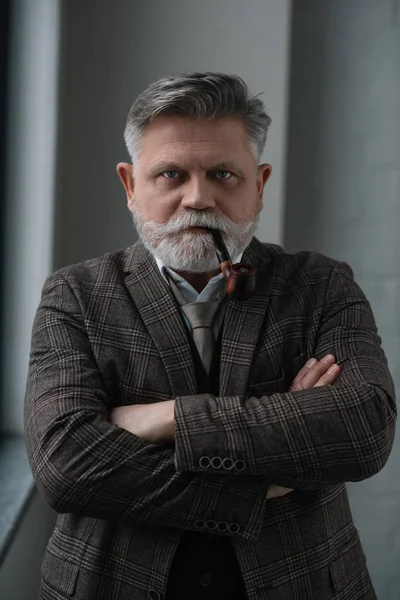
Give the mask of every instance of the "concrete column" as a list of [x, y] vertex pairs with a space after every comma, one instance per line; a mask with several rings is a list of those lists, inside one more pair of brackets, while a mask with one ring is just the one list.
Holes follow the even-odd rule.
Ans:
[[[395, 382], [400, 384], [400, 24], [400, 2], [396, 0], [302, 0], [293, 3], [292, 64], [291, 68], [285, 238], [286, 250], [312, 249], [349, 263], [355, 272], [355, 276], [371, 303]], [[399, 446], [398, 441], [383, 472], [368, 481], [349, 485], [352, 508], [379, 599], [396, 600], [400, 597], [400, 572], [397, 565], [400, 552], [400, 507]]]
[[9, 74], [6, 167], [6, 195], [4, 211], [5, 228], [3, 260], [3, 284], [4, 294], [2, 310], [2, 359], [0, 429], [4, 432], [17, 433], [23, 431], [23, 404], [28, 366], [32, 324], [45, 278], [52, 269], [53, 239], [53, 210], [54, 202], [57, 124], [58, 82], [60, 23], [60, 0], [16, 0], [12, 3], [9, 54]]

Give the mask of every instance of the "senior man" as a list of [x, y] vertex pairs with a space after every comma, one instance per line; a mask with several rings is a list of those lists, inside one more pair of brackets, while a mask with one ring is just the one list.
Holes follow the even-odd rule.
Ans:
[[[180, 600], [195, 599], [242, 600], [371, 600], [376, 598], [349, 505], [345, 482], [370, 478], [385, 465], [393, 443], [396, 413], [394, 388], [368, 301], [354, 280], [350, 266], [313, 252], [285, 253], [279, 246], [260, 242], [254, 234], [271, 165], [259, 164], [270, 120], [260, 99], [251, 95], [241, 77], [215, 73], [192, 73], [163, 78], [149, 86], [134, 102], [128, 116], [124, 139], [133, 163], [120, 163], [117, 168], [140, 239], [134, 246], [60, 269], [47, 278], [34, 323], [26, 399], [26, 441], [31, 466], [40, 494], [59, 514], [42, 566], [41, 600]], [[220, 231], [233, 262], [244, 262], [257, 270], [254, 294], [244, 302], [228, 297], [209, 228]]]

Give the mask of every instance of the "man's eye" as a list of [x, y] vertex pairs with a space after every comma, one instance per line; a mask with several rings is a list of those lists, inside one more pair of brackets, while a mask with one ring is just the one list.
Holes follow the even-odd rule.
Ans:
[[223, 179], [228, 179], [232, 176], [231, 172], [224, 170], [218, 170], [217, 172], [218, 178]]
[[161, 174], [167, 179], [175, 179], [179, 177], [179, 173], [176, 171], [172, 170], [168, 170], [166, 171], [165, 171]]

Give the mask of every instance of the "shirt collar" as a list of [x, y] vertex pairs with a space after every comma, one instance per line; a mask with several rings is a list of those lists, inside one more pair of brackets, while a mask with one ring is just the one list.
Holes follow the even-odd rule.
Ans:
[[[170, 286], [165, 270], [168, 270], [168, 273], [174, 280], [189, 303], [190, 302], [207, 301], [213, 299], [220, 286], [220, 283], [223, 278], [222, 272], [211, 278], [203, 290], [199, 293], [180, 275], [170, 268], [165, 266], [164, 262], [158, 257], [154, 256], [158, 267], [162, 276]], [[234, 262], [234, 264], [241, 260], [243, 254], [242, 252]]]

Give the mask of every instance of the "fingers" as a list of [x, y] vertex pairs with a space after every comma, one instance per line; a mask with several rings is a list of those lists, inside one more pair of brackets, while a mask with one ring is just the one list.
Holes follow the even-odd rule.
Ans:
[[339, 375], [340, 373], [340, 369], [339, 365], [335, 364], [335, 358], [333, 355], [329, 354], [320, 361], [314, 358], [309, 360], [303, 368], [299, 372], [293, 381], [288, 391], [293, 391], [326, 385], [332, 385]]
[[304, 389], [299, 385], [303, 378], [309, 371], [312, 366], [317, 362], [318, 362], [316, 358], [312, 358], [304, 365], [294, 379], [289, 389], [289, 391], [291, 391], [299, 389]]
[[322, 375], [319, 380], [315, 383], [313, 387], [316, 387], [328, 385], [332, 385], [338, 377], [340, 374], [340, 366], [336, 364], [333, 364], [327, 371], [327, 372]]
[[[308, 370], [300, 383], [300, 389], [309, 389], [315, 386], [326, 385], [334, 382], [336, 377], [335, 376], [336, 368], [340, 370], [339, 366], [335, 365], [335, 356], [329, 354], [320, 361], [315, 362]], [[330, 369], [334, 366], [333, 370]], [[323, 383], [319, 382], [323, 381]]]
[[293, 489], [283, 487], [278, 485], [274, 483], [271, 483], [269, 487], [267, 493], [267, 499], [275, 498], [283, 496], [293, 491]]

